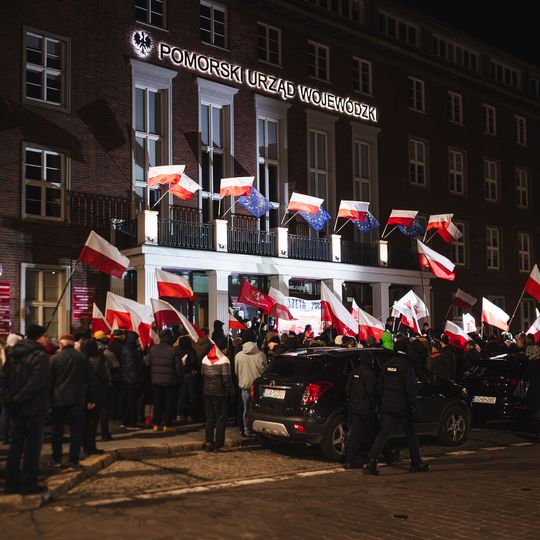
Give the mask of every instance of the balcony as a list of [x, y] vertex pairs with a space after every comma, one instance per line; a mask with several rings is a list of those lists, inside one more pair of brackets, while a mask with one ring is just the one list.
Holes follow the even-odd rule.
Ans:
[[126, 198], [73, 191], [69, 191], [69, 208], [70, 224], [79, 225], [99, 230], [109, 230], [110, 224], [112, 219], [116, 219], [127, 220], [130, 216], [130, 201]]
[[276, 256], [276, 232], [261, 231], [256, 229], [250, 229], [228, 228], [227, 232], [228, 242], [228, 252], [256, 255], [265, 256]]
[[331, 261], [330, 242], [327, 238], [319, 238], [288, 234], [288, 252], [290, 258], [319, 261]]
[[341, 241], [341, 261], [344, 263], [368, 266], [379, 266], [379, 260], [378, 247], [375, 245], [355, 242]]
[[213, 250], [213, 228], [211, 224], [205, 224], [189, 221], [167, 220], [158, 220], [158, 244], [164, 246], [188, 249], [205, 250]]

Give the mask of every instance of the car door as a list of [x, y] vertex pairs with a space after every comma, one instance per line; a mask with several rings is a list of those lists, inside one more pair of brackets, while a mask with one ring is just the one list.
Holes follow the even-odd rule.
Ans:
[[435, 377], [426, 369], [416, 362], [412, 362], [417, 381], [417, 390], [419, 398], [419, 407], [415, 417], [419, 432], [432, 432], [434, 427], [438, 424], [445, 397], [441, 394], [438, 391]]

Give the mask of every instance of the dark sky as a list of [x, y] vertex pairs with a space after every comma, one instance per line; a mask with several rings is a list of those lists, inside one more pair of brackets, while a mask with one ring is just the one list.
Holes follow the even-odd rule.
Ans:
[[504, 50], [530, 63], [540, 66], [540, 45], [538, 39], [538, 19], [535, 14], [535, 1], [519, 0], [512, 2], [473, 0], [399, 0], [397, 1], [420, 12], [442, 21], [477, 38], [486, 43]]

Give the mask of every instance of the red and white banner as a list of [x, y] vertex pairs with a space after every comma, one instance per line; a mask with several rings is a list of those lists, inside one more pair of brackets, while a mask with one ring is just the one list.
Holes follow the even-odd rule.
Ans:
[[510, 316], [500, 308], [485, 298], [482, 298], [482, 322], [498, 328], [504, 331], [508, 331], [508, 321]]
[[426, 230], [439, 229], [447, 229], [451, 222], [454, 214], [438, 214], [436, 215], [430, 215], [426, 229]]
[[305, 212], [311, 215], [316, 215], [325, 199], [319, 198], [294, 192], [293, 192], [289, 201], [288, 206], [288, 211], [292, 211], [296, 212], [299, 211]]
[[182, 325], [191, 338], [195, 341], [204, 336], [204, 333], [197, 326], [192, 323], [180, 312], [169, 303], [160, 299], [151, 299], [151, 303], [157, 328], [159, 329], [165, 326], [171, 326]]
[[84, 262], [93, 268], [110, 275], [121, 279], [125, 271], [130, 263], [128, 258], [121, 254], [119, 250], [104, 239], [92, 230], [89, 235], [79, 255], [79, 261]]
[[446, 229], [441, 228], [437, 230], [437, 234], [448, 244], [451, 244], [463, 236], [463, 233], [451, 222]]
[[105, 319], [101, 311], [94, 302], [92, 310], [92, 332], [93, 334], [98, 331], [102, 330], [106, 334], [110, 334], [111, 328], [109, 324]]
[[148, 171], [148, 187], [150, 188], [156, 185], [174, 184], [178, 183], [185, 169], [185, 165], [168, 165], [166, 166], [162, 166], [150, 167]]
[[540, 317], [538, 317], [533, 323], [529, 329], [526, 332], [527, 335], [532, 334], [530, 335], [535, 335], [539, 333], [540, 331]]
[[212, 365], [217, 364], [223, 364], [230, 363], [228, 358], [221, 351], [211, 339], [212, 346], [210, 350], [207, 354], [202, 360], [202, 364], [207, 363]]
[[369, 202], [351, 201], [346, 200], [342, 200], [340, 204], [337, 217], [339, 217], [347, 219], [351, 219], [363, 222], [366, 220], [366, 216], [369, 208]]
[[345, 336], [357, 337], [358, 333], [358, 323], [341, 302], [338, 298], [322, 280], [321, 283], [321, 320], [327, 322], [331, 322], [338, 333]]
[[401, 314], [401, 323], [410, 328], [415, 332], [420, 333], [419, 319], [429, 316], [429, 312], [424, 302], [411, 290], [410, 291], [392, 305], [391, 317], [399, 317]]
[[239, 303], [246, 304], [260, 309], [265, 313], [269, 313], [272, 308], [275, 304], [275, 300], [269, 296], [263, 293], [250, 284], [247, 279], [243, 279], [240, 289], [237, 301]]
[[537, 264], [535, 264], [527, 281], [525, 285], [525, 291], [535, 298], [536, 300], [540, 302], [540, 272], [538, 268]]
[[172, 185], [168, 192], [182, 200], [188, 200], [192, 197], [194, 193], [201, 189], [201, 186], [194, 181], [186, 174], [182, 174], [178, 183]]
[[228, 321], [229, 330], [235, 329], [236, 330], [247, 330], [247, 327], [242, 323], [231, 313], [229, 313], [229, 323]]
[[448, 336], [449, 343], [455, 346], [460, 348], [464, 348], [466, 344], [470, 339], [466, 332], [461, 328], [457, 325], [451, 321], [447, 321], [444, 330], [444, 335]]
[[405, 210], [401, 210], [393, 209], [387, 221], [387, 225], [396, 225], [411, 226], [419, 211]]
[[419, 259], [421, 267], [424, 267], [424, 259], [427, 263], [432, 273], [437, 277], [442, 279], [451, 280], [455, 280], [455, 273], [453, 272], [455, 265], [447, 258], [433, 250], [417, 239]]
[[156, 274], [158, 293], [160, 297], [164, 297], [185, 298], [192, 299], [194, 295], [191, 287], [188, 281], [181, 276], [161, 269], [156, 269]]
[[236, 197], [240, 196], [249, 195], [251, 191], [254, 180], [253, 176], [249, 177], [238, 177], [222, 178], [220, 186], [220, 192], [219, 194], [220, 198], [224, 198], [226, 196], [232, 196]]
[[472, 315], [468, 313], [464, 313], [463, 316], [463, 328], [464, 330], [467, 334], [476, 332], [477, 328], [475, 319]]
[[452, 300], [453, 305], [459, 306], [463, 308], [468, 310], [477, 303], [477, 299], [459, 288], [453, 296], [453, 302]]
[[374, 317], [360, 308], [353, 298], [352, 309], [352, 314], [358, 322], [359, 327], [358, 338], [361, 340], [367, 340], [368, 337], [373, 336], [378, 342], [385, 329], [384, 324]]
[[290, 311], [288, 307], [288, 297], [286, 296], [278, 290], [270, 286], [268, 293], [268, 297], [269, 295], [275, 302], [269, 313], [272, 316], [279, 319], [290, 320], [295, 320], [295, 318]]

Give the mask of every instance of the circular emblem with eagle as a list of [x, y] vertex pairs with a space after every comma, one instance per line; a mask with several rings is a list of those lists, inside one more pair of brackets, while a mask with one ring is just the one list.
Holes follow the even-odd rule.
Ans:
[[152, 48], [152, 40], [150, 36], [145, 32], [139, 30], [134, 32], [132, 36], [132, 44], [137, 54], [142, 57], [146, 57], [149, 55]]

